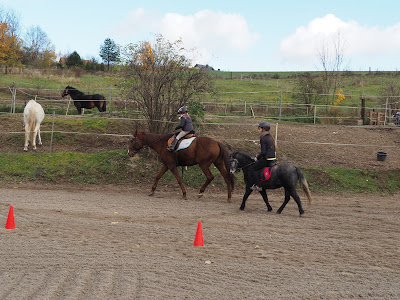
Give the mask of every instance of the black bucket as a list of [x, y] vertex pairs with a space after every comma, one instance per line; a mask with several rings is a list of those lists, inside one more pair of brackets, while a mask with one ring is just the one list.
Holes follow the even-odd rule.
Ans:
[[377, 153], [377, 161], [385, 161], [386, 157], [387, 157], [387, 153], [385, 152], [380, 151], [378, 152]]

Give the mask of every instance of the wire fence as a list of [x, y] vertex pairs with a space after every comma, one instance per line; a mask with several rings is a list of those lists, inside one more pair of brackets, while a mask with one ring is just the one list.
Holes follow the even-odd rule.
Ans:
[[[386, 125], [392, 123], [400, 125], [399, 115], [396, 115], [397, 111], [391, 107], [398, 107], [399, 101], [396, 97], [389, 98], [385, 106], [368, 107], [319, 104], [306, 104], [291, 102], [286, 99], [283, 102], [283, 90], [279, 91], [266, 91], [246, 92], [248, 94], [269, 94], [274, 93], [277, 97], [277, 101], [272, 101], [231, 99], [230, 101], [205, 101], [198, 99], [195, 101], [203, 103], [206, 114], [213, 114], [223, 116], [235, 117], [250, 116], [254, 118], [266, 118], [279, 121], [296, 121], [304, 123], [326, 123], [339, 124], [344, 123], [356, 125], [367, 124]], [[28, 99], [35, 99], [44, 106], [45, 110], [50, 111], [54, 110], [59, 114], [67, 115], [76, 113], [73, 102], [69, 97], [65, 98], [61, 96], [62, 90], [56, 89], [50, 89], [18, 88], [14, 86], [0, 87], [0, 91], [5, 91], [10, 93], [10, 98], [0, 98], [0, 105], [1, 111], [6, 112], [7, 108], [10, 113], [20, 112], [25, 105]], [[105, 89], [96, 89], [96, 91], [84, 91], [88, 94], [93, 93], [101, 93], [105, 95], [107, 104], [108, 112], [123, 112], [136, 113], [138, 116], [143, 114], [140, 108], [139, 102], [121, 97], [121, 90], [112, 87]], [[227, 92], [226, 94], [234, 94], [239, 95], [244, 92]], [[326, 96], [321, 93], [321, 97]], [[284, 92], [290, 94], [293, 92]]]
[[[115, 132], [103, 133], [105, 132], [89, 132], [65, 130], [65, 128], [58, 128], [55, 124], [55, 120], [61, 117], [54, 112], [50, 115], [47, 115], [47, 119], [51, 118], [51, 130], [40, 131], [42, 133], [46, 133], [50, 134], [49, 149], [49, 153], [52, 153], [54, 148], [53, 143], [53, 137], [55, 134], [68, 135], [89, 135], [109, 137], [126, 138], [132, 137], [132, 134], [123, 134]], [[210, 122], [204, 121], [200, 126], [209, 128], [213, 126], [225, 126], [229, 127], [248, 126], [254, 128], [255, 123], [251, 122]], [[310, 144], [332, 146], [366, 147], [370, 147], [375, 145], [367, 144], [339, 143], [330, 142], [308, 141], [301, 141], [295, 143], [306, 144]], [[100, 116], [96, 116], [94, 120], [109, 120], [123, 122], [142, 122], [143, 128], [146, 120], [143, 118], [128, 118]], [[221, 140], [225, 142], [258, 142], [258, 139], [236, 138], [232, 136], [230, 137], [223, 137]], [[275, 138], [277, 144], [282, 143], [293, 143], [289, 141], [281, 140], [280, 141], [278, 128], [286, 124], [273, 123]], [[4, 116], [5, 117], [9, 116], [19, 118], [20, 118], [22, 122], [23, 117], [21, 113], [1, 113], [0, 117]], [[26, 131], [10, 131], [6, 132], [2, 132], [1, 134], [19, 134], [24, 135]], [[81, 119], [88, 118], [88, 116], [76, 115], [72, 116], [69, 116], [68, 119]], [[380, 145], [381, 149], [390, 148], [398, 148], [398, 146], [388, 145]], [[157, 122], [168, 123], [173, 123], [173, 122], [161, 120], [156, 120]], [[245, 120], [250, 120], [253, 118], [249, 117]], [[400, 127], [394, 128], [400, 130]]]

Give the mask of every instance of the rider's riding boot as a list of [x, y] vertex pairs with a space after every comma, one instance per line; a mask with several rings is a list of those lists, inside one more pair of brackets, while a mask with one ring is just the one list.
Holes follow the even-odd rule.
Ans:
[[258, 185], [254, 184], [253, 185], [251, 188], [253, 191], [262, 191], [262, 187]]
[[255, 182], [251, 188], [254, 191], [262, 191], [261, 183], [259, 179], [257, 178], [255, 178]]
[[170, 151], [174, 151], [175, 148], [178, 141], [179, 140], [175, 138], [172, 142], [171, 144], [167, 149]]

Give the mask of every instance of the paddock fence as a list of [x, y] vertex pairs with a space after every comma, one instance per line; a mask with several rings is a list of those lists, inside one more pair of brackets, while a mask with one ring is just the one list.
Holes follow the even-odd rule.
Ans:
[[[316, 104], [306, 104], [291, 102], [290, 93], [281, 91], [247, 92], [255, 99], [248, 102], [237, 97], [242, 93], [223, 93], [225, 98], [228, 94], [232, 94], [229, 101], [211, 101], [207, 99], [198, 98], [194, 101], [202, 103], [206, 114], [215, 115], [222, 118], [227, 117], [251, 117], [259, 119], [267, 119], [277, 121], [292, 121], [304, 123], [311, 123], [359, 125], [400, 125], [399, 115], [396, 109], [400, 103], [397, 98], [388, 98], [386, 105], [370, 107]], [[76, 110], [70, 97], [61, 98], [62, 89], [19, 88], [14, 86], [7, 87], [0, 87], [0, 95], [9, 94], [9, 98], [2, 96], [0, 98], [0, 111], [13, 113], [21, 112], [28, 99], [36, 99], [48, 112], [53, 110], [60, 114], [68, 115], [76, 114]], [[101, 93], [106, 97], [107, 111], [111, 113], [133, 114], [138, 116], [143, 114], [138, 102], [121, 96], [121, 90], [110, 85], [108, 89], [84, 90], [85, 94]], [[256, 100], [264, 93], [274, 94], [275, 101]], [[327, 95], [318, 95], [322, 97]]]

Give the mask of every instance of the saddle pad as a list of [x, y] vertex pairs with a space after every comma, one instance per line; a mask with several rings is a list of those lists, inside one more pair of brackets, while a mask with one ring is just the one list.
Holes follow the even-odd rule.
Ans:
[[273, 168], [277, 165], [275, 165], [271, 167], [267, 167], [263, 169], [262, 175], [260, 179], [262, 181], [268, 181], [266, 180], [270, 179]]
[[[171, 146], [172, 143], [175, 138], [173, 135], [172, 137], [168, 139], [167, 144], [167, 146]], [[189, 134], [185, 136], [180, 140], [187, 139], [194, 137], [197, 137], [193, 134]]]
[[181, 142], [179, 144], [177, 149], [175, 150], [178, 151], [182, 149], [188, 148], [191, 145], [192, 141], [197, 137], [194, 137], [186, 139], [181, 139]]

